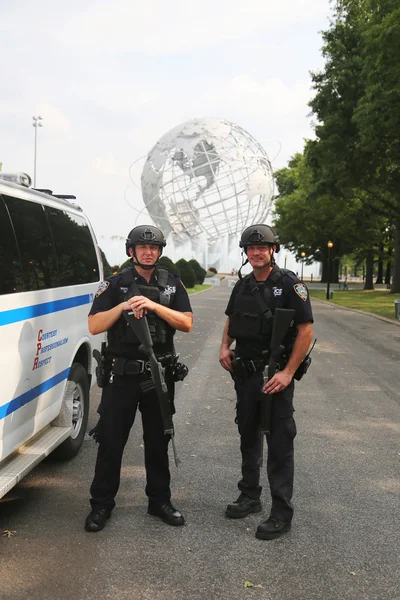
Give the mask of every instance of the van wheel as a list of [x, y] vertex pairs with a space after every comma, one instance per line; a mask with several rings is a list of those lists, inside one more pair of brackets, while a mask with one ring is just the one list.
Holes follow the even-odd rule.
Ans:
[[78, 363], [73, 363], [69, 374], [68, 381], [73, 383], [74, 387], [72, 393], [72, 431], [70, 437], [65, 440], [61, 445], [52, 452], [51, 457], [57, 460], [67, 460], [75, 456], [79, 451], [83, 442], [87, 426], [89, 410], [89, 385], [87, 373], [82, 365]]

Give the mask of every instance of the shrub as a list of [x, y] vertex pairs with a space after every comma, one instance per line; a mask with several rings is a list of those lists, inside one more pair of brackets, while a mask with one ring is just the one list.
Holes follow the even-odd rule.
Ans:
[[166, 270], [171, 274], [180, 275], [180, 271], [170, 258], [166, 256], [161, 256], [161, 257], [158, 263], [159, 268], [162, 268]]
[[206, 275], [206, 271], [202, 268], [196, 259], [191, 259], [188, 263], [192, 268], [195, 273], [196, 279], [196, 283], [198, 284], [202, 284]]
[[196, 281], [196, 276], [194, 271], [190, 264], [183, 258], [175, 263], [176, 266], [179, 270], [181, 279], [186, 288], [194, 288]]
[[127, 268], [131, 268], [133, 265], [132, 266], [132, 261], [129, 257], [124, 263], [122, 263], [119, 267], [118, 273], [119, 273], [123, 270]]
[[210, 272], [214, 274], [217, 274], [217, 270], [213, 267], [209, 267], [208, 270]]

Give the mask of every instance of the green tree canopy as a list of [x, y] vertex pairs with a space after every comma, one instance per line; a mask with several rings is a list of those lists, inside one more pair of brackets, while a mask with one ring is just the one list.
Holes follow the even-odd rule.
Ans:
[[[308, 143], [306, 155], [307, 161], [313, 172], [317, 192], [328, 194], [338, 207], [342, 208], [342, 201], [359, 208], [353, 217], [356, 228], [353, 235], [354, 242], [367, 259], [367, 278], [366, 287], [372, 287], [372, 269], [374, 257], [381, 253], [382, 233], [393, 223], [397, 226], [396, 263], [400, 264], [400, 233], [399, 170], [396, 161], [396, 134], [388, 137], [388, 127], [393, 133], [395, 124], [400, 118], [398, 112], [399, 94], [398, 67], [388, 63], [398, 57], [399, 35], [399, 12], [394, 0], [336, 0], [334, 18], [328, 31], [323, 33], [324, 45], [322, 50], [326, 61], [325, 70], [312, 74], [316, 94], [309, 104], [318, 120], [316, 127], [317, 139]], [[395, 273], [392, 291], [400, 287], [400, 267]], [[382, 77], [385, 83], [381, 89]]]
[[102, 249], [100, 249], [103, 265], [104, 277], [105, 279], [113, 274], [113, 269], [108, 262], [108, 261]]

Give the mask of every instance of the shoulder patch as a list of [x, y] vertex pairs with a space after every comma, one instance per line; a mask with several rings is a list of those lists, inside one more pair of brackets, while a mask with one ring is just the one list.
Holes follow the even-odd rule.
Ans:
[[303, 283], [298, 283], [293, 286], [294, 290], [299, 297], [305, 302], [307, 301], [308, 297], [308, 291], [306, 287]]
[[99, 286], [96, 292], [95, 297], [97, 298], [109, 287], [110, 283], [109, 281], [103, 281]]

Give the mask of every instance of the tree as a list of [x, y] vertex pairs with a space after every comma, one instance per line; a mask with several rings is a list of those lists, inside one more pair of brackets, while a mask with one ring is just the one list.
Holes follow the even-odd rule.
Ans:
[[305, 252], [308, 260], [314, 260], [323, 262], [322, 281], [327, 281], [328, 254], [327, 241], [334, 241], [331, 255], [334, 272], [333, 280], [337, 282], [339, 257], [352, 252], [356, 245], [354, 232], [355, 228], [355, 216], [359, 210], [359, 204], [356, 200], [350, 202], [342, 196], [327, 193], [316, 181], [316, 175], [310, 167], [304, 155], [298, 153], [289, 162], [289, 166], [280, 170], [275, 173], [279, 195], [275, 203], [274, 224], [279, 234], [281, 241], [288, 249], [297, 254], [299, 261], [301, 256], [301, 252]]
[[[325, 71], [312, 74], [316, 95], [310, 103], [313, 112], [318, 118], [316, 129], [317, 139], [309, 143], [308, 162], [315, 174], [320, 186], [336, 197], [341, 196], [350, 200], [356, 197], [362, 206], [363, 225], [378, 220], [392, 223], [396, 226], [395, 261], [398, 266], [395, 271], [392, 292], [400, 290], [400, 171], [399, 112], [400, 88], [398, 69], [400, 13], [395, 0], [336, 0], [334, 19], [329, 30], [323, 33], [323, 54], [326, 59]], [[364, 234], [365, 255], [368, 260], [366, 269], [369, 273], [375, 255], [379, 254], [379, 237], [384, 229], [381, 223], [376, 223], [376, 227], [369, 227], [368, 237]], [[370, 286], [368, 274], [365, 286]]]
[[175, 263], [177, 268], [179, 269], [181, 279], [186, 288], [194, 288], [196, 281], [196, 277], [194, 272], [192, 268], [185, 259], [182, 258]]
[[162, 255], [158, 262], [158, 266], [166, 270], [171, 274], [180, 275], [179, 269], [177, 267], [169, 257]]
[[388, 216], [392, 218], [396, 230], [394, 247], [395, 255], [395, 268], [391, 293], [400, 293], [400, 124], [400, 90], [399, 67], [400, 45], [400, 7], [397, 0], [369, 0], [370, 18], [364, 30], [362, 55], [363, 63], [362, 76], [365, 82], [365, 91], [354, 113], [354, 121], [359, 129], [360, 141], [370, 158], [370, 166], [375, 165], [377, 160], [377, 168], [373, 170], [375, 181], [387, 191], [383, 208]]
[[127, 268], [131, 268], [133, 266], [131, 257], [130, 259], [129, 257], [125, 262], [120, 265], [119, 268], [118, 272], [120, 273], [122, 271]]
[[106, 257], [104, 253], [100, 247], [100, 251], [102, 259], [103, 266], [104, 278], [106, 278], [112, 275], [113, 273], [113, 269], [108, 262]]
[[204, 281], [206, 275], [206, 271], [201, 267], [197, 260], [193, 259], [191, 259], [188, 263], [192, 268], [195, 274], [196, 278], [196, 283], [201, 285]]

